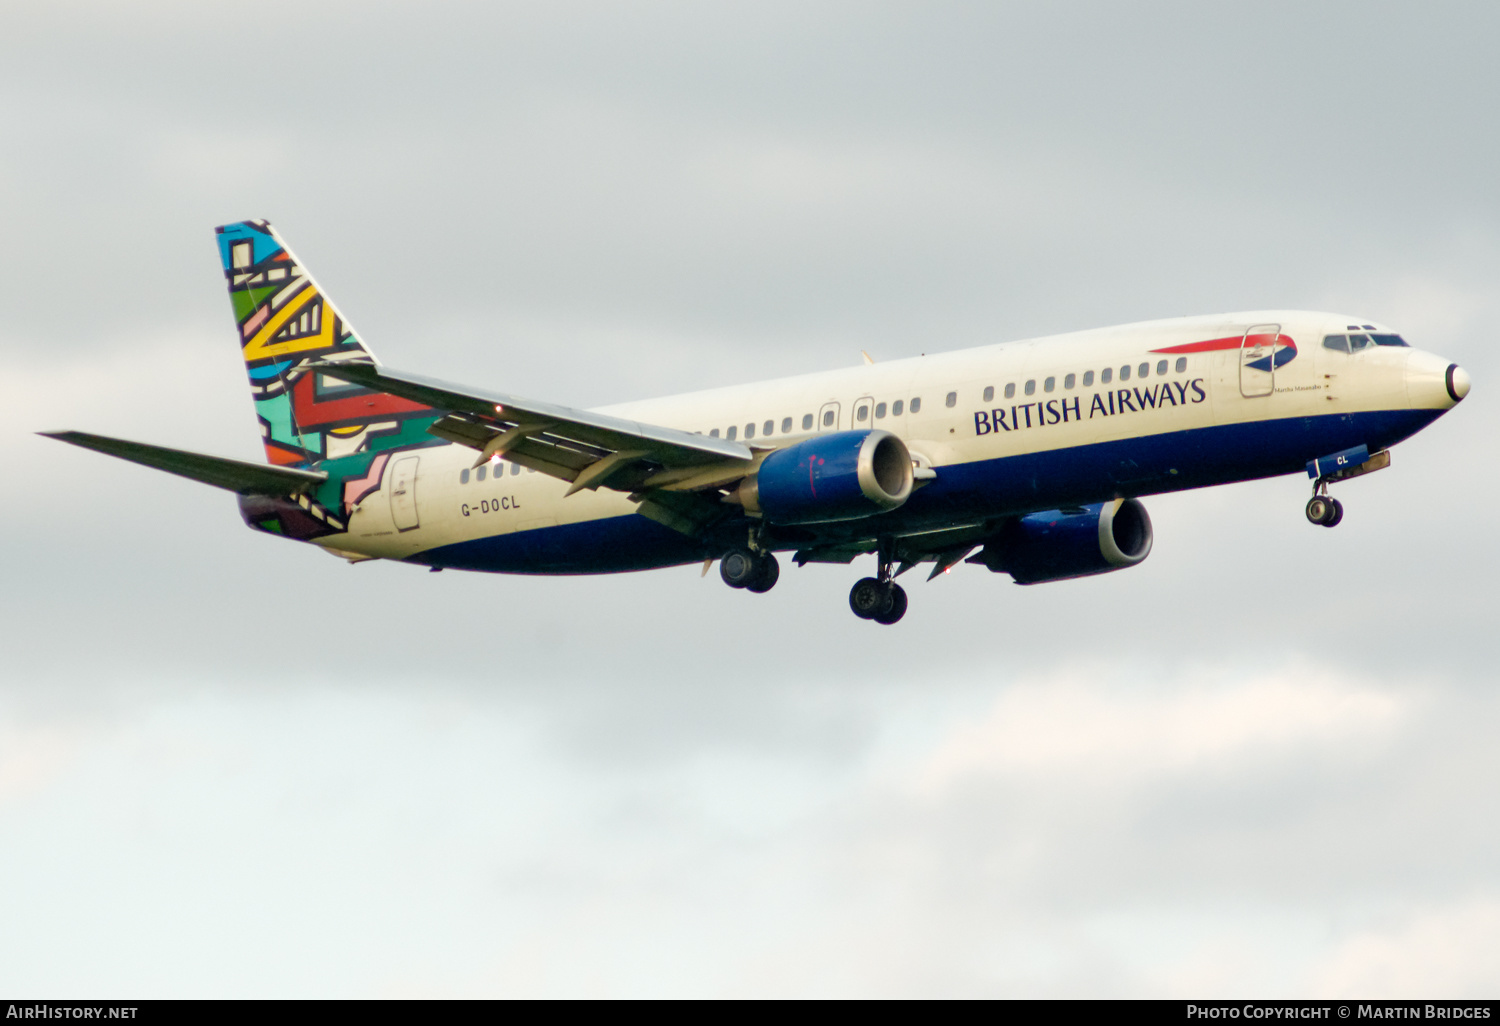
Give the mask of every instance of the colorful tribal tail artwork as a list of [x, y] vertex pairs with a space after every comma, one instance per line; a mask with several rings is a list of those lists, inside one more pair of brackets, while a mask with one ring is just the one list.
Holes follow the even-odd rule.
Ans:
[[[308, 366], [317, 361], [374, 360], [352, 328], [266, 221], [245, 221], [216, 228], [219, 247], [268, 462], [298, 468], [332, 459], [437, 443], [425, 430], [438, 416], [430, 407], [326, 377]], [[373, 460], [349, 461], [363, 465]]]

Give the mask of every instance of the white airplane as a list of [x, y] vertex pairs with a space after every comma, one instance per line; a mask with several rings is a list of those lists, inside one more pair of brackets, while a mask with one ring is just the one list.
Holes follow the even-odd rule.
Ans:
[[1389, 466], [1391, 446], [1425, 427], [1468, 395], [1470, 377], [1453, 362], [1411, 347], [1390, 327], [1328, 312], [1273, 311], [1163, 320], [923, 356], [584, 411], [384, 369], [266, 221], [246, 221], [216, 230], [268, 463], [257, 464], [70, 431], [52, 437], [233, 491], [250, 527], [314, 544], [352, 562], [387, 558], [444, 569], [526, 574], [614, 573], [717, 560], [729, 586], [764, 593], [779, 579], [777, 552], [789, 552], [797, 566], [877, 555], [877, 573], [853, 584], [849, 605], [858, 617], [893, 625], [908, 607], [897, 575], [931, 563], [929, 580], [965, 560], [1029, 585], [1114, 571], [1145, 560], [1154, 536], [1141, 496], [1305, 471], [1313, 483], [1306, 519], [1331, 528], [1344, 516], [1328, 485]]

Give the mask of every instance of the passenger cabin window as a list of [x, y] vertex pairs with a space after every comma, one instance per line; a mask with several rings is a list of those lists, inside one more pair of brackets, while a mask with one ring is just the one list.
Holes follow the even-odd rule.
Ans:
[[726, 440], [735, 440], [737, 437], [737, 427], [731, 426], [726, 431], [725, 436]]
[[868, 418], [869, 412], [868, 406], [862, 403], [856, 405], [855, 416], [856, 421], [862, 423]]
[[1139, 365], [1137, 371], [1138, 377], [1145, 378], [1149, 376], [1150, 370], [1150, 363], [1143, 363]]
[[909, 407], [909, 412], [915, 414], [919, 412], [921, 407], [921, 401], [920, 397], [914, 397], [910, 400]]
[[1013, 383], [1007, 383], [1004, 390], [1004, 397], [1008, 399], [1013, 398], [1015, 394], [1016, 388], [1015, 384]]
[[467, 484], [470, 479], [470, 469], [464, 468], [466, 469], [461, 470], [460, 477], [460, 484]]
[[811, 430], [813, 426], [813, 422], [814, 418], [812, 414], [808, 413], [803, 416], [802, 425], [803, 430]]
[[887, 404], [883, 402], [876, 404], [875, 411], [875, 415], [876, 419], [883, 419], [887, 413]]
[[897, 400], [892, 404], [891, 415], [897, 417], [902, 416], [904, 405], [902, 400]]
[[1186, 356], [1178, 358], [1175, 364], [1175, 371], [1178, 373], [1186, 373], [1188, 361]]
[[774, 433], [774, 420], [768, 420], [764, 422], [762, 429], [762, 434], [768, 436]]
[[1084, 373], [1082, 380], [1082, 386], [1087, 387], [1092, 386], [1094, 382], [1094, 372], [1091, 370]]
[[824, 411], [822, 418], [822, 427], [828, 427], [833, 426], [835, 418], [835, 411], [831, 410]]
[[522, 469], [521, 465], [516, 463], [512, 463], [511, 468], [511, 475], [516, 476], [520, 474]]
[[1032, 379], [1025, 382], [1024, 389], [1024, 394], [1028, 396], [1035, 394], [1036, 383], [1034, 379]]
[[1129, 365], [1125, 365], [1120, 368], [1119, 375], [1121, 381], [1129, 380], [1131, 375], [1131, 369]]
[[1168, 360], [1162, 360], [1157, 363], [1156, 372], [1158, 376], [1166, 375], [1168, 371]]
[[716, 438], [720, 436], [720, 431], [717, 427], [709, 431], [709, 435]]
[[786, 417], [782, 419], [781, 430], [782, 434], [787, 434], [791, 432], [793, 428], [793, 418], [789, 417]]
[[1109, 384], [1112, 380], [1112, 368], [1105, 368], [1100, 373], [1100, 380], [1101, 384]]
[[745, 432], [744, 437], [747, 439], [754, 438], [756, 425], [752, 422], [745, 425]]
[[1075, 387], [1076, 377], [1074, 373], [1068, 373], [1064, 379], [1064, 389], [1072, 389]]
[[1056, 382], [1055, 377], [1048, 376], [1044, 381], [1043, 386], [1044, 392], [1050, 393], [1054, 391]]
[[946, 394], [945, 405], [950, 408], [954, 407], [956, 405], [957, 397], [957, 392], [950, 392]]
[[482, 465], [476, 469], [474, 477], [477, 482], [482, 482], [486, 479], [487, 469], [487, 465]]
[[989, 402], [993, 400], [994, 396], [994, 386], [988, 386], [984, 388], [982, 396], [982, 401]]

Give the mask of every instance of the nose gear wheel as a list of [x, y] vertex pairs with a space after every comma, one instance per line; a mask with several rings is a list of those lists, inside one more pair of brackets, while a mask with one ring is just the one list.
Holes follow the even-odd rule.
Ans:
[[1344, 509], [1340, 501], [1327, 495], [1325, 484], [1323, 492], [1314, 494], [1305, 507], [1305, 515], [1311, 524], [1333, 528], [1343, 519]]

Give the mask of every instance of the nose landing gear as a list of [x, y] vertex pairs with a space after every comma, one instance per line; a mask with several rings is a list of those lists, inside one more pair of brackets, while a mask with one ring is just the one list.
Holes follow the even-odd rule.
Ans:
[[893, 581], [890, 545], [882, 543], [879, 550], [877, 577], [860, 579], [851, 590], [849, 600], [850, 607], [856, 616], [885, 625], [895, 624], [904, 616], [908, 605], [907, 595], [904, 589]]
[[1390, 467], [1391, 461], [1390, 450], [1380, 450], [1371, 455], [1366, 445], [1360, 446], [1307, 462], [1308, 476], [1314, 479], [1313, 494], [1305, 509], [1308, 520], [1315, 525], [1332, 527], [1341, 522], [1344, 513], [1342, 504], [1328, 495], [1330, 483], [1347, 480]]

